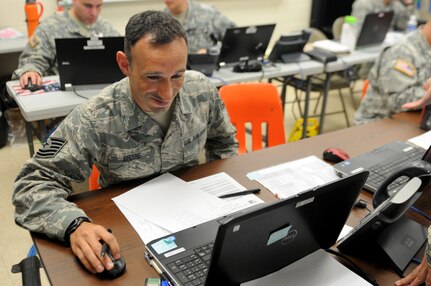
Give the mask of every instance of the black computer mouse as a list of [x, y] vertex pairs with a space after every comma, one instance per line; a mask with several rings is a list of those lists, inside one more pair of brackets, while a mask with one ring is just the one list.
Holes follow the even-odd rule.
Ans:
[[112, 279], [116, 278], [120, 276], [124, 273], [126, 268], [126, 263], [122, 256], [120, 258], [116, 260], [112, 255], [109, 249], [108, 248], [107, 254], [111, 259], [114, 265], [113, 269], [107, 270], [106, 269], [102, 272], [98, 274], [103, 278]]
[[350, 158], [348, 154], [344, 151], [338, 148], [332, 147], [324, 150], [323, 155], [324, 156], [322, 156], [324, 160], [334, 163], [338, 163], [342, 161], [347, 160]]
[[28, 81], [27, 85], [23, 88], [31, 91], [35, 91], [41, 89], [42, 87], [36, 84], [33, 84], [31, 78], [29, 78]]

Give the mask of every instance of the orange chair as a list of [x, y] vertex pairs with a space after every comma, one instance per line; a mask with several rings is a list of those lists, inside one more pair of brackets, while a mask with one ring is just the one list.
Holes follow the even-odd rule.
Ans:
[[238, 84], [227, 85], [220, 88], [220, 95], [225, 104], [232, 123], [237, 128], [237, 133], [236, 137], [239, 142], [239, 154], [246, 153], [246, 123], [251, 123], [252, 151], [262, 149], [262, 142], [265, 141], [262, 131], [262, 124], [266, 123], [267, 127], [266, 140], [268, 147], [286, 143], [284, 124], [284, 119], [280, 97], [275, 86], [269, 83], [242, 83]]
[[366, 95], [369, 83], [369, 80], [367, 79], [363, 81], [363, 86], [362, 88], [361, 101]]
[[94, 164], [92, 167], [92, 173], [89, 178], [89, 190], [96, 190], [100, 188], [98, 181], [100, 174], [96, 166]]

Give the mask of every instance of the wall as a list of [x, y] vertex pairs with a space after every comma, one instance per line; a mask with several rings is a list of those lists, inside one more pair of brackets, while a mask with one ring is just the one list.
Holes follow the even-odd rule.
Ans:
[[[260, 0], [218, 0], [206, 1], [200, 0], [200, 2], [211, 4], [221, 11], [239, 25], [264, 24], [275, 22], [277, 25], [273, 39], [280, 34], [302, 29], [308, 26], [311, 8], [311, 0], [268, 0], [264, 1]], [[102, 11], [102, 15], [111, 21], [120, 32], [124, 34], [124, 28], [130, 16], [141, 11], [151, 9], [163, 9], [165, 6], [162, 0], [150, 0], [132, 1], [128, 2], [124, 0], [120, 2], [109, 2], [105, 3]], [[26, 34], [26, 29], [24, 9], [25, 0], [0, 0], [0, 29], [7, 27], [12, 27]], [[56, 5], [56, 0], [38, 0], [44, 4], [44, 12], [42, 19], [55, 11]]]

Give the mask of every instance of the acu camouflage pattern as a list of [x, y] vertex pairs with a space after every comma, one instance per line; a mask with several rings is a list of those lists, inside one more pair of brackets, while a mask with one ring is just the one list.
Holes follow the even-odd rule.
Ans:
[[351, 15], [356, 17], [357, 21], [358, 27], [362, 27], [363, 22], [367, 14], [372, 13], [383, 11], [394, 11], [394, 17], [391, 24], [391, 28], [395, 30], [406, 30], [408, 21], [411, 15], [416, 15], [415, 5], [404, 6], [400, 1], [396, 0], [392, 0], [390, 4], [387, 7], [384, 3], [384, 0], [356, 0], [352, 6], [352, 10]]
[[428, 267], [431, 267], [431, 226], [429, 226], [428, 231], [428, 240], [426, 250], [425, 252], [427, 261]]
[[75, 218], [86, 215], [66, 198], [72, 193], [70, 181], [83, 182], [90, 174], [94, 163], [100, 172], [100, 185], [105, 186], [129, 180], [151, 176], [198, 164], [201, 154], [205, 154], [205, 160], [209, 161], [231, 157], [237, 154], [238, 143], [235, 138], [235, 128], [231, 125], [226, 109], [214, 85], [202, 74], [188, 70], [185, 75], [185, 82], [176, 99], [170, 127], [166, 133], [145, 113], [140, 109], [131, 96], [128, 77], [110, 86], [84, 104], [74, 109], [60, 125], [50, 138], [61, 144], [46, 144], [45, 148], [52, 149], [53, 156], [49, 156], [50, 152], [38, 152], [32, 159], [28, 160], [19, 174], [14, 185], [13, 203], [16, 207], [15, 219], [18, 224], [32, 231], [43, 233], [62, 240], [66, 229]]
[[69, 15], [68, 11], [60, 14], [55, 14], [43, 20], [36, 30], [33, 37], [29, 39], [29, 43], [25, 47], [19, 58], [18, 69], [13, 72], [12, 79], [18, 79], [24, 73], [28, 71], [37, 71], [41, 76], [58, 75], [58, 70], [55, 46], [55, 38], [101, 37], [116, 36], [120, 35], [109, 22], [99, 16], [97, 21], [88, 29], [74, 21]]
[[[189, 53], [196, 53], [201, 49], [209, 49], [217, 44], [215, 41], [221, 41], [227, 28], [231, 28], [237, 25], [222, 14], [212, 6], [205, 4], [197, 3], [193, 1], [189, 1], [188, 11], [185, 20], [182, 24], [187, 36]], [[169, 13], [167, 7], [163, 12]]]
[[[431, 49], [422, 32], [422, 29], [418, 29], [411, 33], [402, 41], [388, 49], [384, 50], [376, 61], [368, 76], [370, 82], [366, 95], [355, 114], [354, 123], [360, 124], [384, 118], [388, 118], [393, 114], [402, 111], [401, 106], [405, 103], [418, 100], [424, 95], [423, 84], [431, 75]], [[400, 60], [408, 62], [415, 71], [412, 76], [407, 75], [395, 69], [396, 64]]]

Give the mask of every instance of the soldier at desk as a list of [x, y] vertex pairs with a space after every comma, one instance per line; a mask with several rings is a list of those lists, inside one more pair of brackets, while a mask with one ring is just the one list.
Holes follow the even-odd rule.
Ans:
[[191, 0], [164, 0], [167, 7], [164, 12], [169, 13], [179, 21], [183, 26], [187, 35], [189, 46], [189, 53], [205, 53], [214, 48], [214, 53], [218, 53], [217, 42], [221, 41], [227, 28], [235, 27], [235, 23], [230, 20], [213, 7], [209, 5], [195, 2]]
[[30, 38], [19, 59], [18, 69], [13, 72], [12, 79], [19, 79], [22, 87], [26, 86], [30, 78], [33, 85], [41, 85], [43, 76], [56, 75], [58, 71], [55, 46], [55, 38], [97, 37], [115, 36], [119, 36], [119, 32], [106, 20], [99, 16], [102, 8], [103, 0], [73, 0], [71, 7], [62, 13], [55, 14], [43, 20]]
[[99, 273], [106, 269], [112, 269], [113, 265], [110, 258], [98, 256], [102, 248], [101, 240], [107, 243], [115, 260], [120, 258], [119, 245], [114, 235], [100, 225], [93, 224], [86, 214], [66, 199], [72, 193], [71, 181], [81, 182], [90, 176], [92, 165], [96, 165], [100, 172], [99, 184], [103, 187], [133, 179], [143, 178], [199, 164], [202, 157], [205, 162], [231, 157], [237, 154], [238, 144], [235, 138], [235, 129], [230, 122], [227, 112], [216, 87], [202, 74], [192, 71], [186, 71], [187, 51], [186, 35], [180, 23], [171, 16], [159, 11], [146, 11], [132, 17], [126, 27], [125, 38], [125, 50], [117, 52], [117, 62], [126, 78], [110, 86], [84, 104], [74, 109], [50, 137], [33, 158], [27, 161], [15, 181], [13, 199], [16, 223], [25, 228], [62, 241], [69, 241], [73, 252], [90, 272]]
[[431, 21], [428, 21], [424, 26], [407, 35], [405, 39], [393, 46], [382, 51], [376, 60], [368, 76], [369, 84], [365, 98], [363, 98], [358, 109], [355, 114], [354, 120], [355, 124], [360, 124], [389, 117], [393, 114], [402, 111], [402, 105], [408, 102], [415, 101], [423, 96], [423, 90], [422, 85], [431, 75]]

